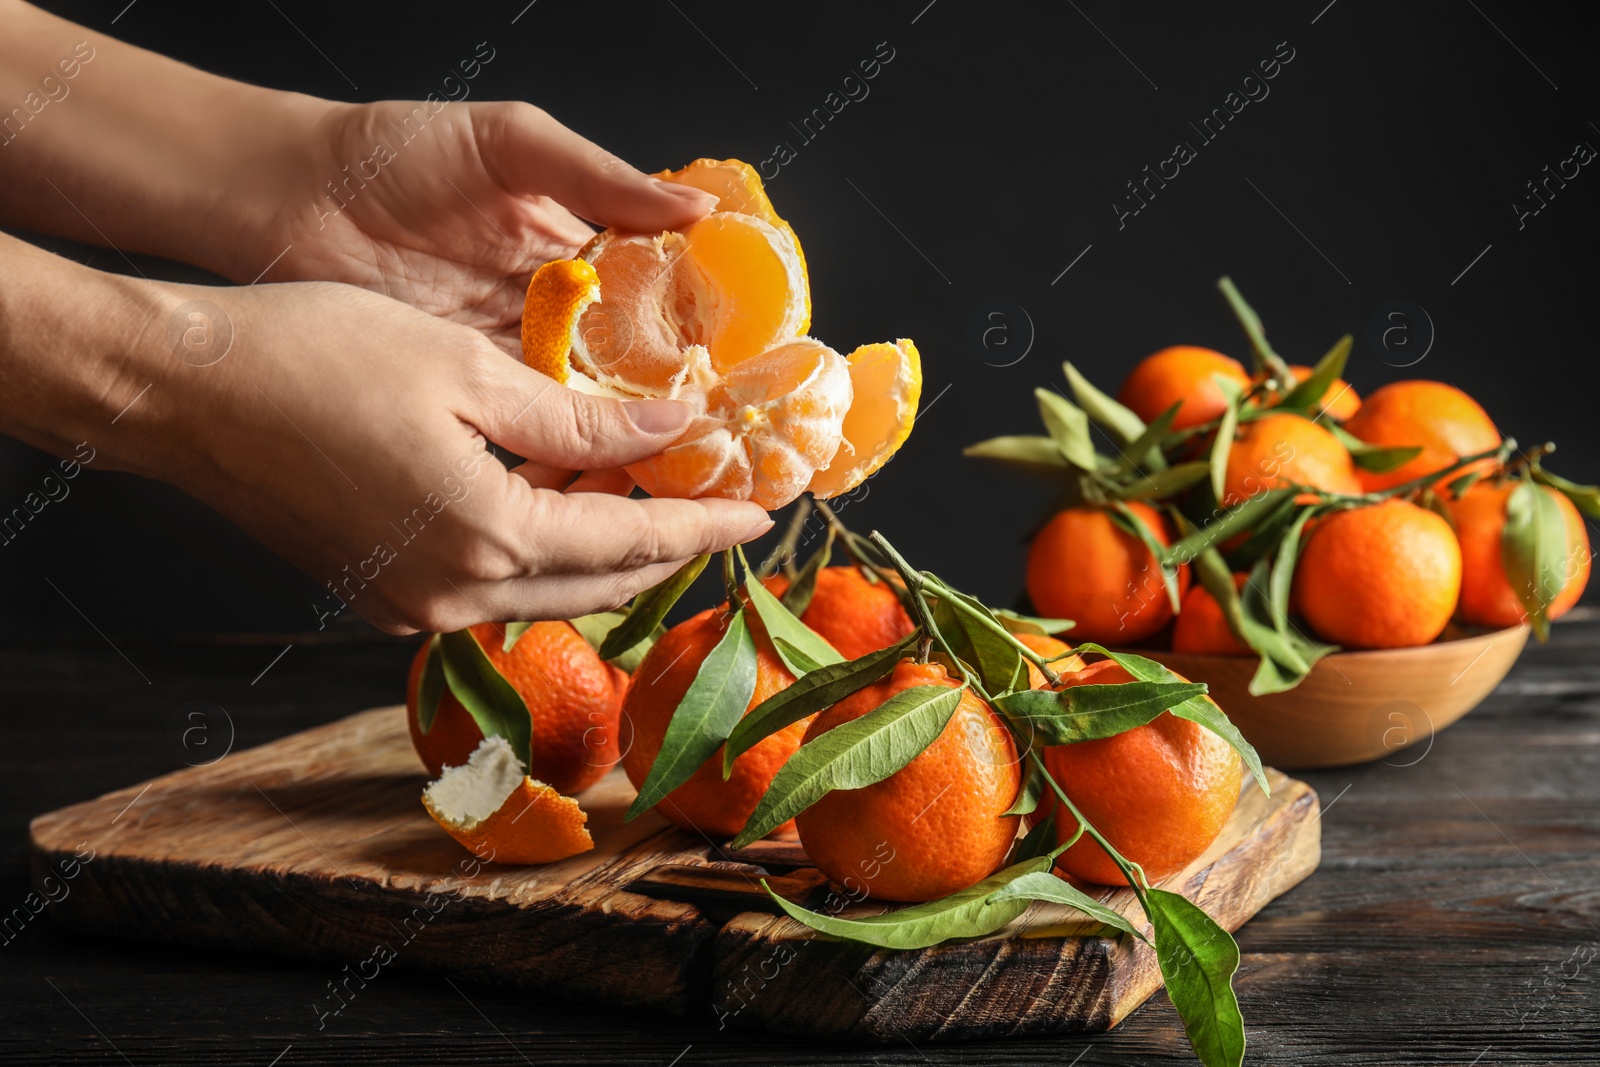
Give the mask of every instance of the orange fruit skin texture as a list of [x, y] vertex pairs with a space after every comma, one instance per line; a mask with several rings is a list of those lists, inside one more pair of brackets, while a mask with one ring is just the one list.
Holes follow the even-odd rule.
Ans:
[[[825, 639], [848, 661], [894, 644], [910, 633], [914, 627], [895, 592], [883, 581], [869, 582], [855, 566], [831, 566], [819, 570], [813, 599], [800, 619]], [[781, 575], [775, 575], [763, 584], [778, 597], [788, 590], [789, 581]]]
[[1218, 418], [1227, 406], [1228, 398], [1212, 376], [1219, 374], [1247, 390], [1252, 381], [1239, 362], [1214, 350], [1193, 346], [1174, 346], [1159, 351], [1140, 361], [1125, 380], [1117, 399], [1148, 423], [1176, 403], [1182, 402], [1172, 427], [1176, 430], [1186, 429]]
[[[705, 659], [727, 628], [725, 605], [703, 611], [663, 635], [639, 665], [623, 706], [625, 729], [631, 724], [632, 743], [622, 758], [624, 769], [636, 789], [645, 781], [658, 754], [671, 717]], [[677, 788], [664, 797], [654, 810], [676, 825], [715, 838], [730, 838], [741, 830], [775, 774], [800, 745], [810, 717], [766, 737], [734, 762], [730, 778], [722, 777], [722, 747]], [[746, 615], [755, 637], [757, 652], [757, 681], [747, 712], [796, 680], [775, 652], [753, 613]], [[792, 829], [792, 821], [779, 829], [779, 833]]]
[[[1501, 443], [1502, 437], [1483, 408], [1464, 392], [1442, 382], [1411, 380], [1387, 384], [1368, 396], [1357, 413], [1345, 423], [1345, 429], [1366, 443], [1387, 447], [1422, 446], [1422, 453], [1393, 471], [1382, 473], [1357, 471], [1366, 492], [1395, 486], [1449, 466], [1463, 456], [1494, 448]], [[1485, 459], [1485, 468], [1493, 462]]]
[[[1014, 803], [1021, 784], [1020, 761], [1009, 732], [993, 709], [966, 689], [949, 723], [939, 737], [906, 766], [887, 779], [861, 789], [832, 791], [795, 818], [803, 847], [818, 869], [848, 890], [864, 890], [877, 899], [912, 902], [932, 900], [967, 887], [990, 875], [1003, 863], [1015, 839], [1021, 817], [1002, 814]], [[854, 693], [817, 715], [804, 734], [807, 741], [865, 714], [901, 690], [922, 685], [957, 686], [941, 666], [902, 661], [886, 679]]]
[[1291, 606], [1323, 637], [1345, 647], [1370, 649], [1412, 647], [1426, 644], [1438, 637], [1454, 614], [1462, 584], [1462, 553], [1451, 525], [1437, 513], [1403, 500], [1389, 499], [1378, 504], [1341, 511], [1322, 518], [1311, 530], [1299, 557], [1291, 593]]
[[[1343, 494], [1358, 494], [1362, 487], [1348, 450], [1327, 428], [1293, 413], [1271, 414], [1242, 425], [1229, 451], [1224, 484], [1223, 506], [1233, 507], [1268, 489], [1296, 484]], [[1308, 501], [1316, 499], [1313, 494], [1301, 494]]]
[[[1069, 632], [1076, 641], [1126, 644], [1146, 638], [1166, 625], [1173, 613], [1155, 556], [1140, 539], [1114, 525], [1107, 508], [1075, 507], [1063, 510], [1051, 519], [1030, 544], [1025, 585], [1036, 612], [1042, 616], [1072, 619], [1077, 625]], [[1137, 501], [1126, 504], [1163, 545], [1171, 545], [1172, 533], [1163, 515], [1147, 504]], [[1187, 564], [1178, 569], [1180, 596], [1187, 591], [1190, 578]]]
[[[600, 659], [593, 647], [567, 622], [534, 622], [508, 653], [502, 651], [504, 624], [486, 623], [470, 628], [490, 660], [527, 703], [532, 721], [532, 764], [527, 774], [563, 794], [574, 795], [600, 779], [619, 761], [619, 717], [629, 675]], [[425, 642], [411, 664], [407, 690], [407, 721], [413, 745], [431, 777], [437, 778], [445, 765], [461, 766], [484, 738], [475, 720], [448, 690], [443, 694], [430, 732], [422, 734], [416, 716], [418, 684], [427, 653]]]
[[[1478, 482], [1460, 497], [1448, 502], [1462, 554], [1462, 585], [1457, 614], [1464, 623], [1500, 629], [1526, 622], [1527, 612], [1505, 572], [1500, 541], [1506, 518], [1506, 503], [1515, 485]], [[1568, 580], [1547, 607], [1547, 617], [1553, 620], [1565, 614], [1579, 600], [1587, 585], [1591, 568], [1590, 544], [1583, 518], [1565, 494], [1541, 485], [1538, 490], [1552, 495], [1565, 517], [1570, 551], [1563, 568]]]
[[[1024, 634], [1015, 635], [1018, 641], [1039, 655], [1049, 658], [1060, 656], [1070, 651], [1071, 646], [1056, 637], [1045, 635]], [[1052, 669], [1059, 675], [1075, 672], [1084, 668], [1085, 664], [1080, 656], [1073, 655], [1050, 664]], [[1029, 679], [1030, 688], [1038, 689], [1046, 687], [1047, 680], [1041, 671], [1031, 663], [1026, 663]]]
[[[1124, 857], [1140, 865], [1152, 884], [1177, 872], [1198, 858], [1217, 837], [1238, 800], [1243, 771], [1241, 761], [1223, 739], [1196, 723], [1164, 713], [1147, 724], [1108, 738], [1050, 747], [1043, 754], [1048, 770], [1087, 819]], [[1101, 845], [1086, 834], [1056, 860], [1057, 869], [1082, 880], [1104, 885], [1127, 884], [1120, 871]], [[1085, 684], [1117, 684], [1133, 680], [1115, 661], [1103, 660], [1064, 680], [1063, 687]], [[1071, 838], [1079, 823], [1046, 789], [1037, 818], [1056, 810], [1058, 843]]]
[[[1174, 652], [1225, 655], [1249, 656], [1256, 654], [1239, 640], [1229, 628], [1222, 609], [1210, 592], [1203, 585], [1196, 583], [1185, 596], [1172, 630], [1172, 647]], [[1235, 588], [1242, 589], [1248, 576], [1236, 573], [1233, 577]]]
[[470, 830], [453, 827], [435, 815], [441, 826], [476, 856], [486, 861], [512, 865], [544, 864], [561, 860], [593, 848], [593, 840], [586, 827], [587, 815], [573, 798], [563, 795], [546, 784], [525, 778], [494, 813]]

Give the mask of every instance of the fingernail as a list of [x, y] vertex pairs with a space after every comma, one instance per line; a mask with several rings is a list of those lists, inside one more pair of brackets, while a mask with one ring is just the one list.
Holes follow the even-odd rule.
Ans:
[[648, 399], [626, 402], [625, 408], [630, 419], [639, 430], [654, 435], [673, 433], [685, 429], [693, 414], [688, 406], [669, 399]]
[[760, 536], [772, 529], [774, 525], [774, 520], [769, 517], [759, 521], [751, 527], [741, 540], [746, 541], [751, 540]]
[[716, 205], [719, 199], [716, 195], [694, 187], [677, 183], [656, 179], [656, 184], [660, 190], [683, 200], [705, 202], [708, 210]]

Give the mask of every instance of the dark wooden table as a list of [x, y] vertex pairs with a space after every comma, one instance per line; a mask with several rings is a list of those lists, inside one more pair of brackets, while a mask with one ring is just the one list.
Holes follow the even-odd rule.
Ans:
[[[1322, 869], [1239, 932], [1243, 961], [1237, 983], [1254, 1065], [1600, 1063], [1600, 616], [1559, 625], [1549, 645], [1531, 647], [1505, 684], [1472, 715], [1432, 741], [1372, 765], [1304, 774], [1323, 794]], [[1113, 1033], [1095, 1037], [880, 1049], [808, 1044], [716, 1028], [713, 1021], [649, 1016], [387, 970], [321, 1031], [312, 1007], [331, 976], [326, 965], [78, 939], [52, 927], [48, 910], [0, 936], [0, 1063], [293, 1065], [315, 1063], [675, 1064], [680, 1065], [795, 1063], [1136, 1064], [1189, 1060], [1176, 1017], [1160, 994]], [[11, 646], [0, 654], [0, 919], [21, 905], [30, 888], [25, 862], [26, 825], [33, 815], [191, 763], [229, 730], [215, 711], [211, 733], [182, 735], [197, 700], [227, 709], [237, 746], [250, 746], [369, 706], [398, 702], [412, 643], [380, 639], [293, 645], [281, 638], [226, 643]]]

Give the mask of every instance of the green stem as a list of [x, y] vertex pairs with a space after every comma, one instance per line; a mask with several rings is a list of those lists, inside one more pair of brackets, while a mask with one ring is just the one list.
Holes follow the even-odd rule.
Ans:
[[1455, 463], [1397, 486], [1356, 497], [1341, 497], [1336, 494], [1325, 494], [1331, 499], [1354, 499], [1374, 502], [1405, 495], [1418, 490], [1430, 487], [1465, 468], [1484, 459], [1495, 458], [1503, 466], [1517, 446], [1514, 438], [1506, 438], [1498, 447], [1458, 459]]
[[1029, 755], [1060, 802], [1078, 820], [1079, 832], [1073, 836], [1073, 843], [1085, 831], [1103, 848], [1125, 877], [1148, 914], [1144, 893], [1147, 882], [1142, 868], [1123, 857], [1098, 830], [1093, 827], [1070, 799], [1048, 770], [1041, 755], [1037, 750], [1030, 748]]

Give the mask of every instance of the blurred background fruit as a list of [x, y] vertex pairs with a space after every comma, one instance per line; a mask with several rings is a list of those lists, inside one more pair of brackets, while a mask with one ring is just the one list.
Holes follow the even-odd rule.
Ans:
[[1230, 399], [1213, 376], [1233, 382], [1242, 390], [1250, 388], [1251, 379], [1239, 362], [1218, 352], [1202, 347], [1183, 345], [1163, 349], [1141, 360], [1124, 381], [1116, 398], [1148, 424], [1174, 404], [1181, 404], [1172, 425], [1175, 430], [1187, 429], [1218, 418]]
[[1395, 648], [1427, 644], [1440, 635], [1454, 613], [1461, 588], [1462, 553], [1449, 523], [1437, 513], [1397, 498], [1376, 504], [1339, 511], [1320, 519], [1309, 531], [1294, 574], [1292, 601], [1295, 609], [1324, 638], [1350, 648]]
[[1234, 507], [1264, 490], [1296, 484], [1339, 494], [1358, 494], [1362, 489], [1349, 450], [1326, 428], [1297, 414], [1281, 412], [1247, 422], [1240, 427], [1228, 453], [1223, 506]]
[[[1171, 620], [1173, 611], [1156, 556], [1141, 538], [1119, 526], [1108, 507], [1082, 506], [1061, 510], [1034, 536], [1028, 552], [1026, 586], [1034, 609], [1043, 616], [1074, 620], [1075, 626], [1069, 633], [1073, 640], [1124, 644], [1139, 641], [1157, 632]], [[1124, 505], [1161, 545], [1171, 545], [1172, 531], [1164, 516], [1145, 502], [1133, 501]], [[1189, 575], [1186, 564], [1178, 569], [1179, 596], [1188, 589]]]
[[[1468, 624], [1497, 628], [1517, 625], [1527, 620], [1528, 608], [1507, 576], [1503, 542], [1508, 500], [1518, 483], [1481, 481], [1447, 503], [1462, 553], [1462, 585], [1457, 615]], [[1544, 485], [1531, 488], [1553, 500], [1565, 520], [1567, 549], [1558, 562], [1565, 579], [1558, 593], [1547, 603], [1545, 615], [1551, 621], [1567, 613], [1582, 595], [1590, 575], [1592, 553], [1584, 520], [1568, 496]]]
[[1421, 446], [1422, 453], [1399, 467], [1384, 473], [1358, 471], [1363, 486], [1368, 492], [1396, 486], [1441, 469], [1464, 457], [1494, 448], [1501, 443], [1501, 435], [1484, 409], [1461, 389], [1438, 381], [1412, 380], [1389, 383], [1370, 394], [1344, 426], [1352, 434], [1367, 444], [1381, 446]]

